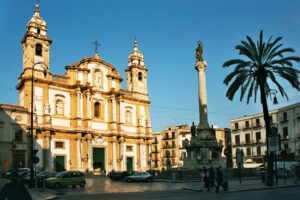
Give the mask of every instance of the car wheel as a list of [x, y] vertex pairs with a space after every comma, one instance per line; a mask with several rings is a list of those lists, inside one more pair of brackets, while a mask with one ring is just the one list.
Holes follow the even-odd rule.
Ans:
[[128, 178], [127, 180], [126, 178], [126, 182], [132, 182], [132, 179]]
[[82, 188], [85, 186], [85, 182], [83, 181], [81, 181], [79, 185], [80, 185], [81, 189]]
[[148, 178], [147, 181], [148, 182], [152, 182], [154, 180], [152, 178]]
[[57, 189], [61, 187], [61, 184], [57, 182], [57, 183], [54, 184], [54, 188]]

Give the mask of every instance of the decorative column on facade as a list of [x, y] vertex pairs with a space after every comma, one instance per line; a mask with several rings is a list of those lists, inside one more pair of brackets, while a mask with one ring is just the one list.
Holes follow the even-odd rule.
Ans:
[[116, 141], [112, 141], [112, 154], [113, 166], [113, 170], [117, 170], [117, 165], [116, 160], [117, 162], [116, 157]]
[[48, 135], [45, 135], [45, 166], [46, 164], [45, 169], [47, 171], [51, 171], [51, 157], [52, 159], [51, 150], [51, 139], [50, 134], [46, 134]]
[[90, 119], [91, 119], [91, 100], [90, 96], [91, 94], [90, 93], [86, 93], [87, 101], [87, 118]]
[[152, 162], [151, 164], [152, 160], [152, 155], [151, 144], [146, 145], [148, 146], [148, 158], [149, 164], [148, 165], [151, 169]]
[[81, 118], [81, 95], [80, 91], [78, 91], [76, 92], [77, 98], [77, 118]]
[[140, 162], [139, 160], [140, 164], [140, 169], [143, 169], [144, 165], [142, 164], [144, 163], [143, 160], [144, 159], [143, 156], [143, 146], [141, 141], [139, 144], [139, 149], [140, 153], [139, 151], [140, 157]]
[[116, 114], [116, 99], [114, 97], [111, 99], [112, 103], [112, 122], [116, 122], [117, 121], [116, 117], [117, 119]]
[[89, 137], [87, 140], [87, 153], [88, 161], [87, 159], [88, 165], [88, 169], [89, 171], [93, 171], [92, 161], [91, 154], [91, 140]]
[[197, 54], [196, 56], [197, 60], [195, 68], [198, 72], [198, 85], [199, 105], [199, 110], [200, 120], [199, 129], [209, 129], [209, 126], [207, 118], [207, 97], [206, 82], [205, 71], [207, 67], [207, 64], [202, 57], [203, 50], [202, 49], [202, 45], [199, 41], [198, 46], [198, 47], [196, 50]]
[[119, 109], [120, 123], [124, 123], [124, 113], [122, 111], [122, 104], [123, 100], [119, 100]]
[[81, 92], [80, 95], [80, 118], [83, 118], [83, 97]]
[[124, 142], [120, 142], [120, 152], [121, 166], [121, 170], [125, 169], [124, 168], [124, 162], [125, 164], [124, 155]]
[[121, 172], [124, 168], [124, 162], [125, 164], [124, 155], [124, 138], [122, 137], [120, 137], [118, 141], [119, 143], [119, 154], [120, 168]]
[[78, 136], [76, 139], [77, 149], [77, 160], [78, 170], [81, 170], [82, 168], [82, 156], [81, 143], [81, 139], [80, 137], [82, 136]]

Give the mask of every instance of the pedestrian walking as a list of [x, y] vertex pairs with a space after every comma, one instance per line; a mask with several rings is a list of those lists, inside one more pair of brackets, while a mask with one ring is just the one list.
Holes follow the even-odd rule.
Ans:
[[211, 166], [209, 170], [209, 184], [210, 188], [215, 188], [216, 187], [215, 182], [215, 175], [213, 167]]
[[204, 167], [203, 169], [204, 179], [204, 187], [207, 188], [207, 191], [211, 190], [210, 189], [209, 185], [210, 187], [209, 180], [209, 174], [208, 170]]
[[223, 190], [225, 191], [227, 190], [224, 186], [223, 174], [221, 170], [219, 169], [221, 168], [217, 168], [216, 177], [217, 186], [216, 187], [216, 193], [220, 192], [219, 191], [220, 186], [222, 186]]
[[19, 199], [26, 200], [32, 200], [32, 198], [31, 196], [24, 185], [20, 182], [18, 180], [17, 172], [12, 172], [10, 176], [11, 182], [5, 184], [1, 191], [0, 196], [0, 200], [21, 200]]

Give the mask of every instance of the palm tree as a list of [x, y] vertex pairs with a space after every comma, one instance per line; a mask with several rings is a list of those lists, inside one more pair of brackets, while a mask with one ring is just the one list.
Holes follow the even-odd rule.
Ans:
[[[223, 83], [229, 87], [226, 93], [226, 97], [230, 100], [233, 100], [234, 96], [239, 89], [240, 91], [240, 102], [247, 92], [247, 105], [254, 94], [254, 102], [256, 102], [257, 92], [259, 91], [261, 104], [263, 109], [264, 119], [266, 125], [267, 145], [268, 143], [268, 137], [271, 133], [270, 119], [267, 102], [267, 97], [271, 96], [271, 92], [270, 83], [279, 89], [280, 94], [288, 99], [287, 95], [283, 88], [278, 81], [277, 76], [289, 82], [292, 87], [299, 91], [300, 89], [298, 77], [300, 71], [293, 68], [292, 61], [298, 62], [300, 61], [300, 57], [292, 56], [283, 57], [283, 53], [293, 53], [295, 49], [289, 48], [281, 48], [283, 44], [278, 44], [282, 37], [279, 37], [272, 41], [272, 36], [268, 39], [267, 43], [263, 41], [263, 31], [260, 31], [260, 36], [259, 41], [255, 44], [251, 38], [247, 36], [247, 41], [241, 41], [241, 43], [235, 47], [239, 52], [239, 54], [245, 56], [247, 60], [237, 59], [233, 59], [228, 61], [223, 64], [223, 67], [235, 66], [233, 72], [229, 73]], [[268, 168], [267, 185], [273, 186], [273, 151], [269, 154], [267, 152], [268, 164]]]

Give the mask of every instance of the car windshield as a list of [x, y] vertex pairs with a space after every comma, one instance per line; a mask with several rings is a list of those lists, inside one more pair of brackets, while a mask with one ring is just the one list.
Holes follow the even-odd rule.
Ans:
[[63, 176], [64, 175], [66, 174], [62, 172], [60, 174], [59, 172], [56, 176], [55, 174], [55, 177], [59, 178]]

